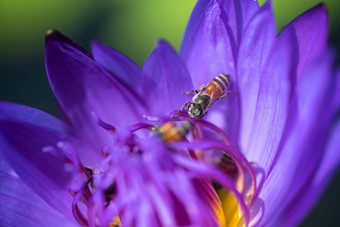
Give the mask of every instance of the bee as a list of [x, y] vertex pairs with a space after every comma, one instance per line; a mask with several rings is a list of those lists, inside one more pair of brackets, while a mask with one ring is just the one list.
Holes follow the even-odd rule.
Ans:
[[111, 223], [110, 222], [109, 227], [121, 227], [120, 223], [119, 225], [120, 221], [119, 222], [119, 223], [115, 221]]
[[[234, 161], [231, 158], [228, 154], [224, 153], [223, 154], [219, 161], [216, 162], [215, 165], [222, 173], [227, 175], [231, 177], [235, 177], [237, 173], [237, 168]], [[217, 192], [218, 191], [223, 187], [220, 184], [214, 181], [212, 181], [213, 186]]]
[[193, 125], [192, 122], [188, 121], [183, 121], [185, 122], [180, 125], [176, 126], [173, 122], [167, 122], [163, 124], [160, 126], [155, 126], [153, 129], [154, 132], [165, 142], [169, 142], [178, 141], [184, 139], [187, 134], [189, 133], [192, 128]]
[[[104, 196], [106, 201], [106, 205], [107, 207], [110, 203], [110, 202], [114, 197], [116, 193], [116, 187], [114, 183], [112, 183], [109, 187], [105, 189], [104, 194]], [[94, 169], [90, 167], [84, 167], [85, 171], [88, 173], [89, 177], [85, 184], [85, 187], [88, 188], [94, 189], [95, 188], [94, 181], [93, 177], [95, 173]]]
[[84, 167], [85, 171], [88, 173], [89, 177], [85, 184], [85, 187], [88, 187], [90, 184], [91, 188], [94, 188], [93, 176], [94, 172], [92, 168], [90, 167]]
[[208, 113], [206, 111], [215, 101], [226, 97], [228, 93], [224, 92], [230, 86], [231, 80], [229, 75], [220, 74], [214, 78], [207, 86], [201, 85], [200, 90], [195, 90], [185, 93], [189, 95], [194, 92], [196, 93], [191, 102], [189, 101], [184, 104], [180, 111], [183, 112], [184, 108], [188, 106], [188, 112], [189, 116], [193, 118], [200, 119]]
[[218, 168], [226, 174], [228, 175], [232, 175], [236, 173], [237, 173], [237, 169], [235, 163], [229, 155], [225, 153], [223, 153], [222, 157], [217, 165]]

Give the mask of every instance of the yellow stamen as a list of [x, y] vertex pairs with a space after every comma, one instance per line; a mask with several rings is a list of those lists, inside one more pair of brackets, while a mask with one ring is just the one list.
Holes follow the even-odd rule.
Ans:
[[120, 227], [121, 226], [121, 222], [119, 216], [116, 216], [113, 220], [109, 225], [109, 227]]
[[225, 222], [221, 224], [221, 226], [230, 227], [242, 226], [242, 227], [246, 225], [243, 224], [242, 212], [235, 197], [233, 193], [230, 192], [226, 189], [222, 189], [218, 194], [222, 204], [223, 215], [225, 219]]

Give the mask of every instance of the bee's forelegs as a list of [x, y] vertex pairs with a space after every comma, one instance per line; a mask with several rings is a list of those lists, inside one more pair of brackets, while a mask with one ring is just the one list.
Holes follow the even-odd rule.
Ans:
[[188, 95], [192, 94], [194, 91], [196, 94], [200, 92], [199, 91], [195, 89], [187, 92], [182, 92], [183, 94]]
[[190, 101], [189, 101], [185, 102], [185, 103], [181, 109], [180, 112], [184, 112], [183, 111], [185, 108], [186, 107], [190, 104]]
[[198, 118], [196, 119], [200, 119], [204, 117], [209, 113], [207, 111], [205, 112]]

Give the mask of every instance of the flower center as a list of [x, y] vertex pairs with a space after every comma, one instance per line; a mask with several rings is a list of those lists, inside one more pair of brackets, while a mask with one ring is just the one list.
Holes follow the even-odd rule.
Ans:
[[[243, 155], [234, 147], [226, 134], [216, 126], [202, 119], [193, 119], [183, 113], [173, 115], [167, 121], [159, 121], [156, 125], [143, 123], [136, 124], [125, 130], [117, 131], [113, 127], [97, 118], [98, 125], [107, 130], [112, 136], [114, 143], [103, 146], [103, 163], [98, 163], [98, 167], [85, 167], [74, 157], [68, 158], [68, 162], [74, 167], [74, 184], [70, 190], [74, 198], [72, 206], [74, 216], [81, 225], [88, 226], [135, 226], [139, 225], [152, 226], [185, 226], [189, 225], [200, 226], [247, 226], [249, 222], [249, 210], [256, 192], [256, 181], [253, 168]], [[214, 140], [206, 139], [209, 133], [213, 133]], [[72, 148], [58, 146], [63, 150]]]

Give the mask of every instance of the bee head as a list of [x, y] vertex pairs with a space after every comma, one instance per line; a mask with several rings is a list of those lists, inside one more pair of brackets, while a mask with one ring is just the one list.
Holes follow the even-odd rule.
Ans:
[[203, 108], [202, 106], [195, 103], [190, 103], [190, 105], [188, 107], [188, 113], [190, 117], [194, 118], [199, 119], [203, 117]]

